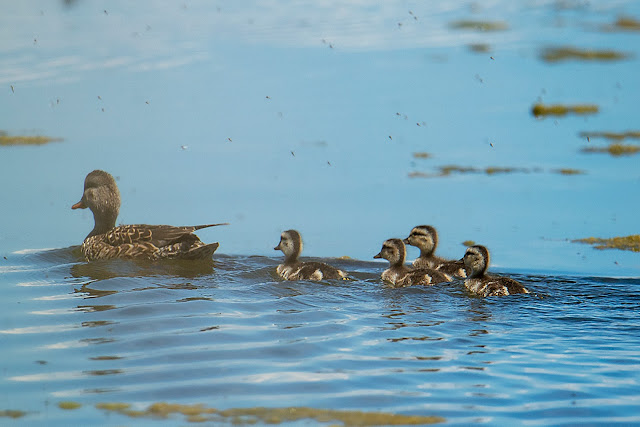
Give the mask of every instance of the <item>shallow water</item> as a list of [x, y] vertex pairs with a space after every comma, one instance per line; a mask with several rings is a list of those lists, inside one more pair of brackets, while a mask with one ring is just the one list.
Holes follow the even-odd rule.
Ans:
[[[640, 424], [638, 253], [615, 250], [601, 251], [572, 239], [637, 235], [639, 155], [605, 155], [611, 141], [638, 147], [640, 30], [615, 24], [640, 19], [640, 3], [629, 1], [352, 2], [130, 2], [42, 1], [8, 3], [0, 17], [0, 219], [0, 286], [4, 295], [0, 317], [0, 421], [26, 425], [225, 423], [348, 424], [408, 422], [384, 414], [442, 417], [448, 424]], [[220, 248], [210, 263], [82, 262], [77, 246], [93, 225], [90, 212], [69, 210], [80, 199], [84, 175], [100, 167], [117, 178], [123, 201], [118, 223], [185, 224], [228, 222], [232, 225], [198, 232], [204, 242], [220, 241]], [[387, 237], [404, 237], [417, 224], [432, 224], [440, 231], [439, 256], [459, 259], [468, 240], [490, 247], [493, 271], [519, 278], [533, 294], [484, 300], [468, 295], [459, 283], [428, 288], [388, 289], [379, 281], [383, 263], [369, 262]], [[326, 260], [352, 273], [351, 282], [282, 282], [274, 275], [280, 231], [299, 228], [305, 241], [304, 255]], [[160, 401], [185, 405], [170, 414], [151, 405]], [[537, 103], [565, 115], [533, 116]], [[194, 407], [197, 403], [230, 412], [212, 414]], [[126, 402], [128, 409], [95, 405]]]
[[[124, 261], [87, 264], [78, 261], [77, 250], [63, 250], [12, 256], [3, 262], [3, 312], [2, 316], [3, 380], [0, 384], [3, 407], [27, 412], [20, 424], [110, 423], [114, 425], [162, 422], [156, 418], [129, 419], [124, 415], [96, 409], [95, 404], [107, 402], [128, 403], [141, 410], [153, 403], [203, 404], [211, 408], [305, 407], [441, 417], [454, 426], [468, 423], [558, 425], [638, 422], [640, 321], [636, 315], [640, 305], [640, 280], [515, 274], [533, 294], [483, 299], [470, 296], [460, 283], [393, 290], [380, 285], [380, 264], [345, 260], [327, 260], [351, 273], [352, 281], [308, 282], [282, 282], [273, 276], [278, 259], [262, 257], [218, 256], [213, 264], [173, 263], [153, 264]], [[57, 408], [59, 402], [82, 403], [82, 408], [73, 411]], [[185, 418], [176, 413], [167, 421], [168, 425]]]

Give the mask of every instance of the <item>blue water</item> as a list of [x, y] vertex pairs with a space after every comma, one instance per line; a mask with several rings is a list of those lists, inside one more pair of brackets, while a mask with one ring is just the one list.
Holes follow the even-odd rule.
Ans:
[[[0, 286], [3, 292], [0, 333], [0, 410], [25, 411], [19, 419], [0, 417], [0, 422], [22, 425], [167, 424], [189, 421], [175, 413], [170, 419], [136, 418], [95, 408], [100, 402], [125, 402], [140, 410], [162, 401], [219, 408], [300, 407], [443, 417], [450, 424], [640, 424], [638, 360], [638, 253], [617, 250], [601, 251], [571, 239], [637, 235], [639, 157], [581, 153], [585, 146], [605, 147], [606, 140], [581, 137], [581, 132], [638, 130], [640, 32], [609, 30], [620, 15], [640, 19], [640, 4], [632, 1], [430, 2], [387, 1], [382, 3], [177, 1], [157, 3], [62, 1], [11, 2], [0, 15], [0, 130], [10, 135], [43, 135], [63, 139], [42, 146], [0, 146]], [[118, 222], [185, 225], [228, 221], [232, 225], [199, 232], [204, 242], [221, 242], [212, 264], [83, 263], [77, 248], [94, 224], [90, 212], [69, 209], [80, 198], [85, 174], [100, 167], [117, 178], [123, 201]], [[458, 259], [464, 252], [463, 241], [472, 240], [492, 250], [492, 271], [519, 278], [533, 294], [481, 300], [467, 294], [459, 283], [428, 288], [387, 289], [379, 280], [384, 264], [371, 261], [386, 238], [404, 237], [418, 224], [433, 224], [440, 233], [439, 255]], [[298, 228], [305, 241], [304, 255], [327, 260], [351, 273], [352, 282], [282, 282], [273, 274], [280, 257], [273, 249], [283, 229]], [[540, 51], [555, 46], [616, 50], [629, 56], [621, 61], [542, 61]], [[533, 103], [598, 104], [598, 115], [534, 118], [530, 112]], [[445, 166], [526, 168], [511, 174], [455, 174], [445, 177], [414, 178], [412, 172], [432, 175]], [[500, 21], [509, 28], [503, 32], [452, 29], [459, 20]], [[57, 407], [66, 400], [83, 405], [74, 411]], [[488, 44], [487, 52], [472, 52], [469, 44]], [[577, 175], [556, 174], [561, 167], [583, 171]]]

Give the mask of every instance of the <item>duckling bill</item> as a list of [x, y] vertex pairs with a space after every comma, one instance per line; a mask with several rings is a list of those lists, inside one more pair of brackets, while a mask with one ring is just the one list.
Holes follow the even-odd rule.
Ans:
[[382, 274], [382, 279], [389, 282], [396, 287], [400, 287], [416, 285], [433, 285], [438, 283], [451, 281], [451, 277], [444, 273], [436, 270], [425, 268], [418, 268], [420, 269], [411, 268], [405, 265], [406, 253], [406, 249], [402, 239], [389, 239], [384, 242], [381, 251], [373, 258], [378, 259], [383, 258], [389, 261], [390, 265]]
[[490, 255], [488, 249], [484, 246], [478, 245], [468, 247], [462, 260], [464, 263], [468, 277], [465, 281], [465, 287], [470, 291], [480, 296], [505, 296], [507, 295], [529, 293], [529, 291], [519, 282], [511, 278], [499, 276], [493, 276], [486, 274], [490, 261]]
[[281, 250], [285, 256], [284, 263], [279, 265], [276, 270], [279, 276], [286, 280], [312, 280], [335, 279], [347, 279], [346, 273], [327, 264], [320, 262], [302, 262], [297, 259], [302, 252], [303, 246], [302, 239], [300, 233], [296, 230], [288, 230], [283, 232], [279, 243], [273, 250]]
[[226, 223], [189, 226], [151, 225], [142, 224], [115, 226], [120, 206], [120, 192], [112, 175], [102, 170], [94, 170], [85, 177], [83, 196], [79, 202], [73, 205], [71, 209], [83, 209], [88, 208], [92, 211], [94, 218], [94, 228], [84, 240], [80, 249], [88, 261], [117, 258], [147, 259], [151, 260], [166, 259], [210, 259], [213, 254], [218, 247], [219, 243], [204, 244], [193, 232], [200, 229], [221, 225], [227, 225]]

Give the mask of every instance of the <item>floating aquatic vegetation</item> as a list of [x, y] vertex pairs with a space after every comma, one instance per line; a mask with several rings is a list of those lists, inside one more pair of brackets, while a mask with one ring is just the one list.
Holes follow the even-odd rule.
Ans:
[[[447, 165], [438, 167], [439, 172], [435, 173], [428, 173], [415, 171], [408, 174], [409, 178], [420, 178], [443, 177], [455, 174], [485, 174], [490, 176], [498, 174], [521, 173], [540, 173], [545, 171], [540, 168], [527, 168], [505, 167], [496, 167], [478, 168], [467, 166]], [[548, 173], [555, 173], [565, 175], [574, 175], [585, 174], [585, 172], [581, 170], [569, 168], [562, 168], [558, 169], [549, 169]]]
[[467, 240], [461, 243], [463, 244], [463, 245], [467, 247], [472, 246], [476, 244], [475, 241], [471, 240]]
[[626, 16], [621, 16], [612, 24], [607, 25], [602, 28], [606, 31], [640, 31], [640, 21], [632, 17]]
[[66, 410], [74, 410], [79, 408], [83, 405], [79, 403], [71, 401], [64, 401], [58, 403], [58, 407], [61, 409]]
[[475, 53], [487, 53], [491, 51], [491, 47], [489, 44], [481, 43], [474, 43], [469, 45], [468, 46], [469, 50]]
[[39, 135], [33, 136], [9, 136], [5, 131], [0, 131], [0, 146], [21, 145], [41, 145], [56, 141], [62, 141], [62, 138], [55, 138], [44, 136]]
[[636, 145], [632, 145], [616, 143], [613, 143], [608, 146], [604, 147], [584, 147], [581, 151], [585, 153], [607, 153], [615, 157], [632, 155], [640, 152], [640, 146]]
[[433, 157], [430, 154], [426, 152], [417, 152], [413, 153], [413, 155], [414, 158], [425, 159]]
[[557, 62], [567, 60], [600, 61], [613, 61], [625, 59], [630, 55], [612, 50], [583, 49], [572, 47], [555, 47], [553, 48], [547, 48], [543, 49], [540, 56], [545, 62]]
[[26, 415], [26, 412], [18, 410], [0, 410], [0, 417], [4, 417], [13, 418], [15, 419], [20, 418]]
[[551, 170], [551, 172], [563, 175], [578, 175], [585, 174], [585, 172], [581, 170], [569, 168], [562, 168], [558, 169], [555, 169]]
[[159, 402], [151, 405], [144, 410], [133, 410], [129, 404], [123, 403], [102, 403], [96, 404], [96, 408], [117, 413], [135, 418], [144, 417], [165, 419], [174, 414], [180, 414], [185, 416], [188, 422], [230, 422], [236, 425], [261, 423], [278, 424], [305, 420], [312, 420], [323, 423], [333, 422], [346, 427], [355, 426], [406, 425], [422, 425], [445, 422], [444, 418], [433, 416], [421, 416], [399, 415], [390, 413], [334, 410], [318, 409], [305, 407], [271, 408], [258, 407], [254, 408], [236, 408], [221, 410], [207, 407], [201, 404], [191, 405], [174, 404]]
[[531, 112], [535, 117], [540, 117], [552, 115], [555, 116], [563, 116], [571, 113], [580, 115], [593, 114], [598, 113], [599, 109], [597, 105], [590, 104], [568, 105], [555, 104], [551, 105], [546, 105], [538, 103], [533, 105]]
[[592, 245], [597, 249], [616, 249], [636, 252], [640, 252], [640, 235], [631, 235], [626, 237], [598, 238], [592, 237], [573, 240], [571, 241], [575, 243], [583, 243]]
[[502, 21], [489, 21], [467, 20], [460, 20], [452, 22], [449, 26], [454, 29], [464, 29], [480, 31], [503, 31], [509, 29], [508, 24]]
[[592, 132], [581, 132], [579, 135], [583, 138], [588, 138], [586, 139], [595, 138], [601, 138], [608, 139], [612, 141], [621, 141], [625, 139], [640, 139], [640, 131], [613, 132], [601, 132], [596, 131]]

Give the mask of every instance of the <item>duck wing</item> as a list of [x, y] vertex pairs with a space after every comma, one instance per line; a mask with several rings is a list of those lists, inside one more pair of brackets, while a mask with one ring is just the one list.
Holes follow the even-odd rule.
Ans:
[[114, 246], [125, 244], [149, 243], [159, 248], [177, 243], [182, 243], [193, 244], [201, 240], [192, 232], [197, 230], [209, 227], [221, 225], [227, 225], [225, 224], [212, 224], [192, 226], [147, 225], [143, 224], [125, 225], [116, 227], [104, 234], [103, 241], [108, 244]]

